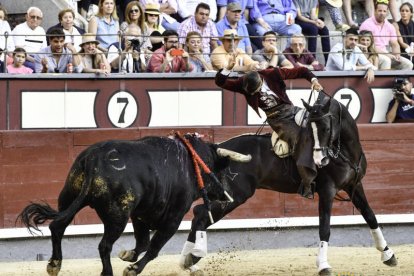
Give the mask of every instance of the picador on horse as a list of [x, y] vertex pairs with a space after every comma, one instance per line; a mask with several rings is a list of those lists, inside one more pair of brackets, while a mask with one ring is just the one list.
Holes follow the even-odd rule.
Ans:
[[301, 109], [292, 104], [286, 93], [286, 85], [283, 80], [289, 79], [304, 78], [311, 82], [311, 90], [321, 91], [322, 87], [313, 73], [305, 67], [301, 67], [290, 69], [272, 67], [258, 71], [252, 71], [236, 79], [229, 79], [228, 77], [235, 64], [236, 55], [232, 55], [229, 60], [227, 67], [219, 71], [216, 75], [215, 81], [218, 86], [225, 89], [242, 94], [245, 96], [248, 103], [256, 112], [260, 116], [258, 108], [262, 109], [266, 113], [268, 123], [281, 139], [287, 142], [291, 150], [291, 153], [296, 162], [297, 168], [302, 180], [298, 193], [304, 197], [312, 199], [314, 190], [312, 186], [317, 173], [315, 164], [312, 155], [312, 149], [313, 145], [312, 138], [309, 132], [301, 130], [301, 127], [295, 121], [295, 116]]

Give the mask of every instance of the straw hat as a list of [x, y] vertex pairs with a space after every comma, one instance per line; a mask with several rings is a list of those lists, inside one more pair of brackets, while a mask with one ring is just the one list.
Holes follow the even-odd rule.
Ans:
[[343, 3], [342, 0], [326, 0], [327, 3], [336, 8], [338, 8], [342, 7]]
[[157, 4], [152, 3], [148, 3], [147, 5], [146, 3], [145, 9], [145, 13], [150, 14], [160, 15], [161, 14], [159, 9], [159, 5]]
[[85, 44], [88, 43], [92, 43], [90, 42], [97, 44], [95, 45], [99, 44], [99, 41], [96, 40], [96, 38], [95, 34], [91, 33], [85, 33], [84, 35], [83, 33], [82, 39], [82, 43], [78, 45], [82, 46], [81, 47]]
[[227, 30], [224, 30], [223, 35], [224, 36], [220, 37], [220, 39], [221, 41], [227, 39], [232, 40], [230, 39], [239, 40], [243, 39], [239, 36], [238, 35], [236, 30], [232, 29], [226, 29]]

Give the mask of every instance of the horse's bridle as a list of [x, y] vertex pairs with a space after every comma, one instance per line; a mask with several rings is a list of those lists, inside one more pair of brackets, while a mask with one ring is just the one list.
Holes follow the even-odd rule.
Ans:
[[[334, 147], [335, 149], [334, 143], [333, 130], [332, 132], [333, 126], [333, 119], [331, 119], [335, 116], [330, 112], [327, 113], [321, 116], [314, 118], [308, 117], [309, 122], [314, 122], [319, 121], [326, 117], [330, 117], [330, 127], [331, 131], [330, 134], [329, 143], [327, 147], [313, 147], [314, 152], [315, 151], [326, 151], [329, 155], [331, 157], [337, 159], [340, 153], [341, 140], [340, 142], [340, 131], [339, 132], [337, 140], [338, 140], [336, 150], [334, 153]], [[342, 107], [340, 103], [338, 101], [339, 109], [340, 107], [339, 118], [339, 126], [341, 130], [342, 127]]]

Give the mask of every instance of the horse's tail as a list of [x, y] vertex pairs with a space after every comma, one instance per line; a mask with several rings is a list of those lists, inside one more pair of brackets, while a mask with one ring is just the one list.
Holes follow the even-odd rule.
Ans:
[[[55, 210], [48, 204], [46, 202], [42, 203], [32, 203], [25, 207], [21, 213], [17, 216], [16, 222], [20, 220], [28, 229], [31, 234], [34, 234], [31, 229], [41, 232], [39, 225], [43, 224], [48, 220], [52, 220], [56, 224], [68, 225], [75, 215], [81, 208], [92, 184], [93, 177], [85, 173], [86, 177], [83, 181], [81, 190], [78, 195], [73, 201], [65, 210], [59, 211]], [[84, 164], [83, 169], [87, 172], [92, 166], [92, 162], [87, 162], [85, 157], [83, 160]], [[93, 170], [89, 170], [90, 172]]]

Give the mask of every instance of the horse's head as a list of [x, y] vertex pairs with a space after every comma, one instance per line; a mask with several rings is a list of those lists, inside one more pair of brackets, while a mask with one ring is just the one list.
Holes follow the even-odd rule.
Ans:
[[313, 158], [315, 163], [318, 167], [323, 167], [329, 164], [329, 159], [328, 154], [332, 147], [334, 140], [337, 135], [336, 130], [337, 128], [334, 127], [334, 117], [330, 111], [331, 101], [331, 97], [326, 97], [322, 100], [316, 102], [312, 107], [303, 100], [302, 101], [306, 109], [309, 113], [308, 122], [310, 123], [314, 140], [313, 154]]

